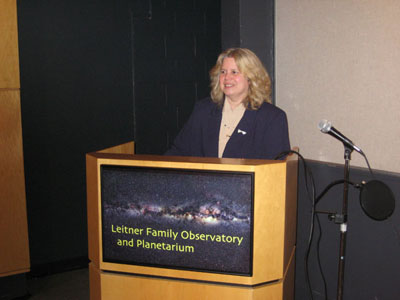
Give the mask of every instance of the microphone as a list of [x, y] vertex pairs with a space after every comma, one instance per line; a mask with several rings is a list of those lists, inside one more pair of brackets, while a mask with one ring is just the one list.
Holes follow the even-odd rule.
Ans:
[[330, 122], [326, 120], [321, 120], [318, 125], [319, 128], [321, 132], [326, 133], [334, 137], [340, 141], [347, 147], [357, 151], [358, 152], [363, 155], [363, 151], [358, 147], [349, 139], [346, 137], [332, 126], [331, 122]]

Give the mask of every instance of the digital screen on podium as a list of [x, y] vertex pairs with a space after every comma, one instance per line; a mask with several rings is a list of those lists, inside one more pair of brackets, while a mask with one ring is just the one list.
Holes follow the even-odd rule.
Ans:
[[101, 165], [101, 193], [103, 261], [107, 262], [218, 273], [251, 276], [252, 271], [254, 173], [230, 171], [173, 169]]

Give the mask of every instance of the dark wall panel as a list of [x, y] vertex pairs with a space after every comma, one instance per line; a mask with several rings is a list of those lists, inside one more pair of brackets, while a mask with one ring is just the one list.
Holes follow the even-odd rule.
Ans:
[[[275, 0], [264, 0], [250, 1], [242, 0], [241, 9], [242, 18], [241, 31], [241, 47], [249, 48], [255, 52], [263, 63], [269, 73], [272, 83], [272, 99], [274, 99], [275, 91], [275, 34], [275, 22], [274, 18], [275, 14]], [[259, 31], [261, 27], [263, 30]]]
[[208, 71], [214, 64], [221, 49], [220, 1], [199, 1], [144, 1], [141, 5], [142, 13], [132, 13], [132, 25], [134, 52], [135, 112], [136, 120], [135, 135], [136, 149], [137, 153], [156, 154], [161, 154], [166, 151], [192, 111], [195, 101], [205, 97], [209, 95], [209, 84]]
[[20, 0], [18, 6], [22, 117], [29, 230], [31, 261], [33, 270], [39, 265], [68, 260], [87, 256], [85, 153], [128, 141], [133, 139], [133, 117], [130, 31], [128, 10], [126, 1], [50, 1], [46, 0], [30, 1]]
[[[391, 217], [384, 221], [376, 221], [369, 218], [362, 209], [359, 202], [359, 190], [350, 186], [349, 193], [347, 243], [345, 263], [344, 299], [384, 299], [393, 300], [398, 299], [400, 292], [400, 281], [398, 275], [400, 268], [400, 211], [397, 207]], [[311, 204], [306, 192], [303, 171], [299, 170], [298, 218], [296, 262], [296, 300], [310, 299], [304, 268], [304, 260], [308, 242], [311, 216]], [[337, 279], [338, 273], [340, 234], [339, 225], [329, 220], [326, 214], [320, 214], [322, 233], [320, 247], [321, 265], [328, 285], [328, 299], [336, 299]], [[343, 179], [344, 169], [342, 165], [308, 161], [308, 164], [314, 175], [317, 195], [330, 183], [339, 179]], [[319, 231], [316, 227], [315, 235], [309, 258], [309, 267], [314, 299], [325, 299], [322, 279], [317, 263], [316, 241], [319, 235]], [[316, 208], [320, 211], [327, 211], [340, 213], [342, 211], [343, 185], [338, 185], [331, 189], [320, 202]], [[388, 185], [394, 193], [397, 203], [400, 198], [400, 174], [375, 171], [377, 179], [382, 181]], [[357, 168], [351, 168], [350, 175], [350, 181], [358, 183], [373, 179], [367, 169]]]
[[222, 8], [221, 17], [222, 47], [224, 50], [229, 48], [236, 47], [241, 47], [241, 30], [240, 30], [242, 19], [241, 21], [241, 17], [242, 13], [240, 7], [240, 0], [221, 0], [221, 6]]
[[250, 49], [258, 56], [266, 68], [270, 76], [272, 83], [272, 99], [274, 102], [275, 68], [275, 36], [274, 38], [275, 24], [274, 20], [275, 12], [275, 0], [255, 0], [251, 1], [241, 0], [221, 0], [222, 14], [222, 43], [223, 49], [234, 47], [241, 47]]
[[208, 70], [213, 65], [220, 50], [220, 1], [187, 1], [165, 0], [152, 1], [132, 0], [111, 1], [105, 0], [61, 0], [57, 1], [43, 0], [32, 1], [20, 0], [18, 6], [22, 117], [30, 247], [32, 269], [36, 272], [50, 272], [84, 262], [87, 254], [85, 153], [134, 140], [137, 146], [137, 153], [159, 154], [164, 152], [190, 114], [195, 101], [208, 95]]

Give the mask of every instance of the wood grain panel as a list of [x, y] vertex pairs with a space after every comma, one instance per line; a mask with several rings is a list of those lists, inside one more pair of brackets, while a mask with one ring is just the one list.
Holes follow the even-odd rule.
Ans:
[[108, 148], [98, 151], [96, 152], [103, 153], [108, 153], [127, 154], [134, 154], [134, 142], [133, 141], [129, 142]]
[[[286, 265], [291, 257], [294, 245], [296, 245], [296, 237], [297, 215], [297, 205], [298, 183], [298, 155], [292, 154], [287, 158], [286, 169], [286, 187], [285, 196], [286, 202], [285, 206], [286, 210], [285, 215], [285, 238], [284, 261], [284, 265]], [[300, 149], [293, 149], [298, 152]]]
[[258, 280], [269, 281], [283, 277], [284, 271], [283, 261], [284, 249], [285, 199], [285, 163], [270, 165], [270, 164], [262, 166], [256, 173], [255, 192], [254, 223], [254, 273]]
[[99, 226], [101, 213], [98, 200], [100, 193], [97, 183], [99, 179], [99, 174], [96, 159], [90, 155], [86, 155], [86, 170], [87, 192], [87, 208], [88, 230], [88, 254], [90, 261], [98, 267], [100, 263], [100, 244], [99, 240], [100, 236], [99, 231], [100, 230]]
[[19, 73], [18, 43], [17, 16], [16, 0], [0, 0], [0, 46], [0, 88], [20, 88]]
[[25, 191], [25, 186], [22, 143], [22, 135], [20, 109], [20, 96], [18, 90], [0, 90], [0, 194], [0, 276], [10, 275], [29, 271], [30, 264], [29, 259], [29, 253]]
[[90, 266], [90, 277], [91, 287], [90, 300], [126, 299], [149, 300], [163, 299], [166, 300], [187, 299], [196, 300], [212, 300], [216, 299], [223, 300], [276, 300], [283, 299], [287, 300], [294, 299], [289, 297], [283, 298], [286, 285], [292, 289], [294, 285], [284, 279], [277, 282], [256, 287], [248, 287], [227, 285], [213, 284], [202, 282], [183, 281], [155, 278], [148, 278], [144, 277], [103, 272], [97, 269], [93, 266]]
[[283, 279], [273, 283], [261, 285], [256, 287], [249, 287], [228, 285], [224, 285], [202, 282], [182, 281], [138, 276], [126, 274], [119, 274], [104, 272], [100, 270], [93, 264], [89, 264], [90, 276], [90, 300], [126, 299], [149, 300], [158, 299], [171, 300], [182, 299], [205, 300], [244, 300], [290, 300], [294, 299], [294, 271], [295, 263], [294, 248]]

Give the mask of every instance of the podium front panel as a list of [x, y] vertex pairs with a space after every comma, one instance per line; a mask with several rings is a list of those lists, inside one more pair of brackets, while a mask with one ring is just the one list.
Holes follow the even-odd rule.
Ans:
[[294, 245], [285, 244], [289, 228], [285, 228], [287, 207], [287, 163], [282, 161], [186, 158], [95, 153], [87, 155], [89, 254], [90, 261], [103, 272], [118, 274], [229, 284], [240, 286], [257, 286], [281, 281], [287, 269], [286, 252], [293, 253]]

